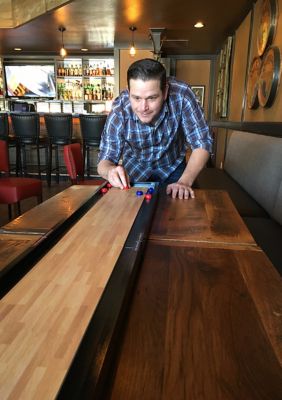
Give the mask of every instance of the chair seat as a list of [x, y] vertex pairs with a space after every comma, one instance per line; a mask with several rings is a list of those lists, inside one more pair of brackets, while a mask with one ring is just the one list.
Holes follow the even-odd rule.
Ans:
[[83, 143], [84, 143], [85, 146], [98, 147], [99, 147], [100, 143], [100, 141], [91, 139], [84, 139]]
[[7, 204], [11, 204], [16, 203], [26, 198], [35, 196], [37, 197], [42, 195], [42, 182], [38, 179], [28, 178], [24, 178], [11, 177], [7, 178], [0, 178], [0, 203]]

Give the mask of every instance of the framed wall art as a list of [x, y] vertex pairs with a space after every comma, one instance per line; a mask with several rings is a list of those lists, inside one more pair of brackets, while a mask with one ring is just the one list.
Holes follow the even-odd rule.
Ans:
[[263, 58], [262, 63], [258, 91], [258, 99], [260, 106], [265, 107], [269, 107], [272, 105], [275, 98], [279, 82], [280, 76], [280, 49], [276, 46], [270, 46], [266, 51]]
[[204, 107], [204, 100], [205, 90], [205, 86], [201, 85], [196, 86], [192, 85], [191, 88], [194, 93], [197, 100], [202, 108]]
[[267, 47], [271, 44], [275, 33], [277, 23], [278, 15], [278, 11], [277, 4], [276, 0], [263, 0], [261, 7], [260, 16], [259, 26], [257, 39], [257, 43], [258, 55], [262, 56]]
[[217, 81], [217, 88], [216, 97], [215, 112], [217, 116], [221, 118], [221, 117], [225, 118], [227, 117], [228, 105], [229, 89], [230, 79], [230, 67], [232, 48], [233, 37], [229, 36], [225, 42], [223, 47], [221, 50], [219, 58], [219, 65]]

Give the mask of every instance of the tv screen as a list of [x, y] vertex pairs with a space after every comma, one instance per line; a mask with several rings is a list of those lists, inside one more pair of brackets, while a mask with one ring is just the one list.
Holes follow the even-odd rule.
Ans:
[[54, 98], [56, 95], [55, 82], [54, 69], [54, 65], [4, 65], [7, 93], [7, 97], [35, 98], [33, 97]]

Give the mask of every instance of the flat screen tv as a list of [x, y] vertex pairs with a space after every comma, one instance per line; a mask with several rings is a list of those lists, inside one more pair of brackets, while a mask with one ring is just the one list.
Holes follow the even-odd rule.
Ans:
[[28, 65], [4, 65], [5, 76], [7, 93], [7, 97], [30, 98], [55, 98], [56, 95], [54, 69], [54, 65]]

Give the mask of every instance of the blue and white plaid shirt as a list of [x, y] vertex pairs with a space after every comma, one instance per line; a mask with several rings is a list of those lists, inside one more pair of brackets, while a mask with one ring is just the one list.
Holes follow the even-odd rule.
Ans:
[[206, 123], [202, 109], [197, 102], [193, 93], [187, 84], [168, 78], [169, 90], [167, 98], [154, 125], [142, 123], [132, 111], [130, 103], [128, 90], [124, 90], [115, 100], [111, 112], [108, 117], [101, 139], [99, 156], [98, 160], [109, 160], [116, 164], [121, 160], [130, 178], [131, 182], [144, 181], [148, 180], [151, 175], [158, 176], [162, 182], [178, 167], [185, 157], [187, 149], [190, 145], [192, 149], [201, 148], [211, 152], [212, 148], [212, 138], [209, 128]]

